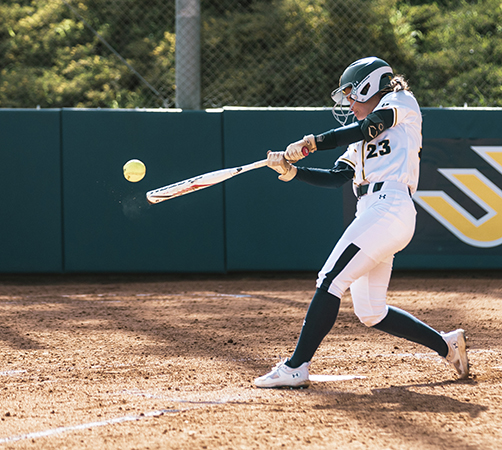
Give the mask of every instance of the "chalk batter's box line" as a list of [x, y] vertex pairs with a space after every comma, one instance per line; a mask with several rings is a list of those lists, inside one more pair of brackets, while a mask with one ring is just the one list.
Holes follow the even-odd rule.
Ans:
[[[82, 424], [64, 427], [23, 434], [4, 438], [0, 438], [0, 444], [10, 443], [27, 439], [33, 439], [52, 436], [68, 432], [119, 424], [128, 422], [137, 421], [148, 418], [161, 416], [165, 414], [169, 414], [198, 409], [209, 406], [215, 406], [225, 404], [231, 402], [231, 399], [224, 401], [202, 401], [179, 399], [171, 399], [168, 400], [174, 403], [187, 403], [195, 406], [186, 408], [172, 409], [166, 409], [148, 412], [133, 416], [125, 416], [103, 421], [86, 423]], [[362, 376], [340, 376], [312, 375], [313, 381], [323, 382], [324, 381], [339, 381], [360, 378], [366, 378]], [[147, 398], [157, 398], [157, 395], [139, 391], [122, 391], [109, 395], [130, 395], [139, 396]]]
[[189, 408], [171, 409], [166, 409], [148, 412], [133, 416], [128, 416], [120, 417], [104, 421], [92, 422], [70, 426], [57, 428], [8, 437], [4, 438], [0, 438], [0, 444], [10, 443], [27, 439], [34, 439], [44, 437], [48, 437], [68, 432], [88, 429], [112, 425], [141, 420], [144, 419], [161, 416], [165, 414], [177, 413], [202, 408], [206, 406], [213, 406], [226, 403], [227, 402], [197, 402], [198, 406]]
[[[190, 408], [170, 409], [166, 409], [144, 413], [134, 416], [126, 416], [99, 422], [93, 422], [71, 426], [52, 429], [3, 438], [0, 438], [0, 444], [9, 443], [27, 439], [33, 439], [43, 437], [47, 437], [68, 432], [106, 426], [128, 422], [137, 421], [148, 418], [161, 416], [165, 414], [176, 413], [202, 408], [208, 406], [214, 406], [227, 403], [230, 401], [195, 401], [172, 398], [168, 400], [174, 403], [186, 403], [198, 405]], [[352, 375], [342, 375], [338, 376], [326, 375], [311, 375], [312, 381], [322, 382], [331, 381], [339, 381], [365, 378], [364, 376]], [[157, 396], [152, 394], [134, 391], [121, 391], [111, 395], [129, 395], [142, 396], [148, 398], [156, 398]], [[431, 354], [410, 353], [408, 354], [397, 354], [385, 355], [394, 357], [411, 356], [417, 357], [419, 355], [423, 357], [430, 358]], [[470, 353], [500, 353], [493, 350], [487, 350], [480, 349], [476, 350], [471, 350]], [[15, 375], [26, 371], [6, 371], [0, 373], [2, 375]], [[497, 369], [502, 369], [502, 366], [496, 366]], [[331, 357], [325, 357], [327, 360]]]

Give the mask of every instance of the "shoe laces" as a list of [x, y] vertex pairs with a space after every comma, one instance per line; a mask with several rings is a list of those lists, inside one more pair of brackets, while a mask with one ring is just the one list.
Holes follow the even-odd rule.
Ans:
[[280, 359], [275, 365], [273, 368], [273, 370], [276, 370], [288, 361], [288, 358], [280, 358]]

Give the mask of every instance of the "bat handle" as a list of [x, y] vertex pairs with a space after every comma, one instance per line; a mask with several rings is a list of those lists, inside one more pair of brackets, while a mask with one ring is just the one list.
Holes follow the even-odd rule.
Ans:
[[310, 152], [309, 153], [309, 149], [305, 146], [303, 147], [302, 148], [302, 152], [304, 156], [308, 156]]

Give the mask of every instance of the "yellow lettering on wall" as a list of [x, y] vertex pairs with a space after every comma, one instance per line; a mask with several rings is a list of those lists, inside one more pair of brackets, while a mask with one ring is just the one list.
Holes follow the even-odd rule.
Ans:
[[[417, 191], [414, 196], [414, 200], [451, 232], [464, 242], [475, 247], [494, 247], [502, 244], [502, 190], [493, 183], [476, 169], [438, 169], [438, 171], [481, 207], [486, 212], [481, 218], [476, 218], [443, 191]], [[502, 174], [502, 147], [471, 147], [476, 152]]]

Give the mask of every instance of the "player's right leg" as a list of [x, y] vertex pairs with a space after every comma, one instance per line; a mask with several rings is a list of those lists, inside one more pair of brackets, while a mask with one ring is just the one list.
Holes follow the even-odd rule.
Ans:
[[387, 315], [384, 319], [372, 327], [398, 337], [404, 338], [408, 340], [425, 346], [435, 351], [449, 363], [457, 372], [460, 379], [466, 379], [469, 375], [469, 365], [467, 351], [465, 334], [464, 330], [460, 329], [448, 333], [438, 332], [409, 313], [393, 306], [389, 306]]
[[440, 333], [448, 346], [448, 352], [445, 358], [448, 363], [456, 370], [459, 376], [459, 379], [466, 379], [469, 375], [469, 363], [467, 353], [466, 337], [463, 329], [458, 329], [448, 333]]
[[457, 330], [446, 334], [440, 333], [404, 310], [386, 304], [387, 288], [392, 268], [392, 257], [386, 261], [383, 261], [372, 270], [354, 282], [350, 288], [356, 315], [366, 325], [387, 333], [425, 346], [435, 351], [454, 367], [461, 379], [468, 377], [469, 371], [464, 330]]

